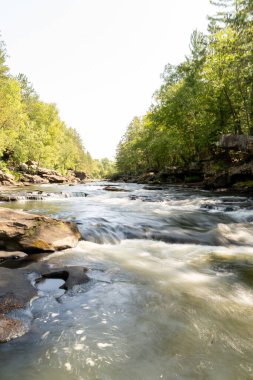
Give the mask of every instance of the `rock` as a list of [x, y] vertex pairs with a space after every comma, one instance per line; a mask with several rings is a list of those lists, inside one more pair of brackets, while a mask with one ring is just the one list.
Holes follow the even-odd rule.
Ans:
[[30, 174], [24, 173], [20, 180], [20, 181], [25, 182], [36, 183], [41, 184], [45, 184], [49, 183], [49, 180], [46, 178], [42, 178], [41, 176]]
[[227, 135], [222, 135], [219, 144], [220, 147], [227, 150], [235, 150], [247, 152], [253, 152], [253, 136], [243, 135], [239, 135], [225, 134]]
[[[62, 279], [65, 283], [60, 287], [67, 291], [72, 289], [74, 286], [86, 283], [90, 280], [86, 273], [88, 268], [77, 267], [50, 268], [48, 263], [42, 262], [35, 262], [30, 265], [28, 260], [26, 267], [21, 269], [11, 269], [0, 267], [0, 342], [2, 343], [24, 335], [29, 330], [30, 324], [25, 321], [18, 320], [16, 315], [23, 315], [22, 309], [27, 307], [33, 297], [37, 295], [36, 287], [35, 289], [27, 278], [29, 273], [39, 276], [36, 281], [37, 284], [48, 279]], [[21, 309], [18, 313], [17, 314], [17, 309]]]
[[46, 178], [50, 183], [64, 183], [68, 181], [67, 178], [60, 175], [47, 175]]
[[42, 176], [42, 177], [46, 176], [45, 177], [49, 176], [54, 175], [58, 176], [60, 174], [56, 171], [51, 169], [39, 167], [37, 167], [36, 174]]
[[19, 170], [22, 172], [27, 172], [29, 169], [28, 165], [25, 163], [21, 163], [19, 167]]
[[228, 184], [228, 176], [226, 172], [220, 172], [222, 173], [217, 173], [209, 176], [205, 176], [203, 183], [205, 188], [208, 189], [216, 189], [226, 187]]
[[204, 179], [204, 184], [206, 188], [216, 189], [220, 188], [231, 187], [237, 188], [239, 190], [240, 185], [234, 185], [237, 183], [251, 183], [253, 180], [253, 162], [248, 162], [250, 163], [245, 163], [241, 165], [234, 165], [226, 168], [222, 171], [217, 171], [216, 173], [211, 171], [207, 172]]
[[17, 309], [21, 309], [27, 306], [26, 305], [37, 293], [36, 291], [29, 281], [28, 281], [26, 272], [15, 270], [15, 273], [10, 269], [0, 267], [0, 342], [5, 342], [23, 335], [27, 332], [28, 328], [21, 321], [13, 319], [4, 315], [4, 314], [9, 313], [13, 310]]
[[73, 173], [75, 177], [82, 181], [86, 179], [87, 178], [87, 174], [86, 173], [82, 171], [78, 171], [74, 170]]
[[27, 273], [19, 270], [15, 270], [15, 274], [12, 269], [0, 267], [0, 314], [9, 313], [11, 310], [19, 308], [24, 308], [31, 298], [37, 294], [36, 291], [27, 278]]
[[164, 190], [164, 188], [163, 187], [155, 186], [144, 186], [143, 189], [146, 190]]
[[14, 176], [10, 174], [6, 173], [4, 173], [4, 172], [0, 170], [0, 183], [3, 185], [15, 185], [16, 183]]
[[230, 180], [231, 183], [234, 183], [238, 181], [253, 180], [253, 163], [251, 162], [238, 166], [235, 166], [231, 167], [228, 171], [228, 173]]
[[61, 286], [62, 289], [69, 290], [73, 288], [74, 286], [84, 284], [82, 283], [86, 283], [91, 279], [85, 274], [88, 270], [87, 268], [81, 267], [77, 267], [74, 266], [70, 267], [64, 267], [59, 269], [55, 268], [54, 268], [47, 272], [42, 274], [42, 276], [35, 282], [39, 282], [44, 279], [61, 279], [65, 282], [63, 286]]
[[23, 325], [23, 323], [19, 320], [15, 320], [0, 314], [0, 342], [2, 343], [7, 342], [23, 335], [27, 332], [27, 327]]
[[0, 194], [0, 201], [3, 202], [11, 202], [21, 200], [19, 196], [14, 194]]
[[81, 236], [75, 224], [71, 222], [67, 222], [43, 216], [35, 215], [21, 211], [4, 208], [0, 208], [0, 247], [9, 251], [14, 251], [18, 250], [23, 251], [26, 253], [49, 252], [75, 247], [80, 239]]
[[31, 160], [29, 160], [25, 163], [29, 166], [33, 166], [37, 167], [38, 166], [38, 162]]
[[114, 186], [106, 186], [102, 189], [108, 191], [124, 192], [129, 192], [129, 190], [128, 190]]
[[10, 259], [23, 258], [27, 256], [27, 254], [23, 252], [19, 251], [11, 251], [13, 252], [5, 251], [0, 251], [0, 260], [6, 259]]
[[50, 192], [37, 191], [33, 191], [27, 192], [23, 191], [21, 192], [12, 194], [10, 193], [4, 193], [0, 194], [0, 201], [5, 202], [28, 201], [30, 200], [35, 201], [40, 201], [47, 200], [51, 198], [56, 198], [58, 199], [74, 197], [84, 197], [88, 196], [88, 194], [83, 192], [54, 192], [48, 193]]
[[235, 190], [241, 192], [253, 193], [253, 180], [248, 180], [250, 181], [242, 181], [234, 183], [232, 187], [234, 191]]
[[44, 184], [49, 183], [63, 183], [68, 182], [68, 179], [56, 171], [55, 170], [41, 167], [39, 167], [37, 162], [28, 160], [24, 165], [24, 163], [20, 165], [19, 170], [23, 172], [23, 176], [20, 180], [23, 182], [36, 183], [40, 183]]

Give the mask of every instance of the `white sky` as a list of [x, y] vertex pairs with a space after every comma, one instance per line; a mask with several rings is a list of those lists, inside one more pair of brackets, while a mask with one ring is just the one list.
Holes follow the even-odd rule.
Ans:
[[209, 0], [0, 0], [0, 30], [7, 47], [9, 57], [8, 62], [12, 74], [25, 73], [43, 101], [56, 103], [62, 118], [68, 125], [77, 129], [83, 139], [85, 148], [90, 152], [93, 158], [113, 157], [117, 144], [133, 117], [145, 114], [151, 102], [152, 95], [161, 83], [160, 75], [167, 63], [178, 64], [189, 51], [189, 43], [191, 32], [195, 29], [206, 32], [207, 22], [207, 14], [212, 14], [213, 10], [209, 4]]

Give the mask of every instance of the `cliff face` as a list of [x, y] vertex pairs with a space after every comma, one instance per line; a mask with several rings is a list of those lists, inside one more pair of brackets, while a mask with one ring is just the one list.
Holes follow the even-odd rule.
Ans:
[[230, 188], [237, 190], [248, 190], [253, 189], [253, 136], [241, 135], [222, 135], [216, 150], [216, 154], [211, 159], [206, 161], [202, 166], [203, 174], [203, 183], [206, 188], [216, 189], [221, 187]]

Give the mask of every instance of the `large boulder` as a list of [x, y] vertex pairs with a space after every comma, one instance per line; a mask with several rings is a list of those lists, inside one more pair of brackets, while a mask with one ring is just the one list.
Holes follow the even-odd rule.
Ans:
[[235, 150], [240, 151], [253, 153], [253, 136], [243, 135], [239, 135], [225, 134], [227, 135], [222, 135], [219, 142], [219, 146], [224, 149], [227, 150]]
[[51, 169], [41, 167], [37, 167], [37, 171], [36, 169], [37, 174], [43, 177], [44, 176], [46, 177], [52, 175], [58, 175], [60, 174], [56, 171]]
[[45, 178], [51, 183], [64, 183], [68, 181], [67, 178], [58, 174], [59, 175], [46, 175], [48, 176], [43, 175], [43, 178]]
[[87, 178], [87, 174], [86, 173], [82, 171], [78, 171], [74, 170], [73, 172], [74, 176], [82, 181], [86, 179]]
[[0, 184], [3, 185], [15, 185], [16, 183], [14, 176], [10, 174], [6, 173], [4, 173], [1, 169], [0, 171]]
[[29, 167], [26, 163], [22, 163], [20, 164], [18, 169], [20, 170], [18, 171], [24, 172], [28, 172], [29, 171]]
[[4, 208], [0, 208], [0, 249], [11, 251], [16, 251], [16, 250], [28, 253], [47, 252], [52, 252], [69, 248], [75, 247], [80, 239], [81, 236], [75, 224], [71, 222], [67, 222], [43, 216], [31, 214], [21, 211]]
[[53, 183], [64, 183], [68, 181], [66, 177], [63, 176], [55, 170], [42, 167], [39, 167], [37, 162], [31, 161], [27, 161], [27, 163], [22, 163], [19, 167], [19, 169], [22, 173], [23, 174], [20, 180], [23, 182], [36, 183], [40, 184]]
[[42, 177], [35, 174], [30, 174], [24, 173], [20, 180], [21, 182], [25, 182], [41, 184], [45, 184], [49, 183], [49, 180], [45, 178], [42, 178]]
[[231, 182], [233, 183], [237, 181], [244, 180], [253, 180], [253, 163], [251, 162], [247, 163], [246, 163], [239, 166], [235, 166], [231, 167], [228, 171], [229, 177]]

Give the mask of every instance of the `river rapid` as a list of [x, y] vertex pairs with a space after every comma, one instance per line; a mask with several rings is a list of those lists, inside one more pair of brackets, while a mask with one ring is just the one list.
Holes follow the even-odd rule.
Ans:
[[[0, 346], [0, 380], [7, 380], [157, 380], [194, 380], [198, 379], [223, 380], [253, 379], [253, 200], [247, 197], [223, 195], [171, 186], [158, 190], [145, 190], [142, 184], [117, 184], [127, 192], [110, 192], [102, 189], [107, 184], [98, 182], [75, 186], [40, 186], [43, 191], [68, 193], [69, 197], [62, 199], [52, 197], [45, 201], [20, 201], [6, 206], [45, 214], [76, 222], [84, 239], [76, 248], [44, 257], [51, 265], [82, 266], [89, 268], [87, 274], [91, 280], [64, 294], [57, 294], [41, 288], [39, 298], [33, 300], [25, 313], [31, 320], [31, 329], [25, 336]], [[87, 197], [80, 196], [85, 192]]]

